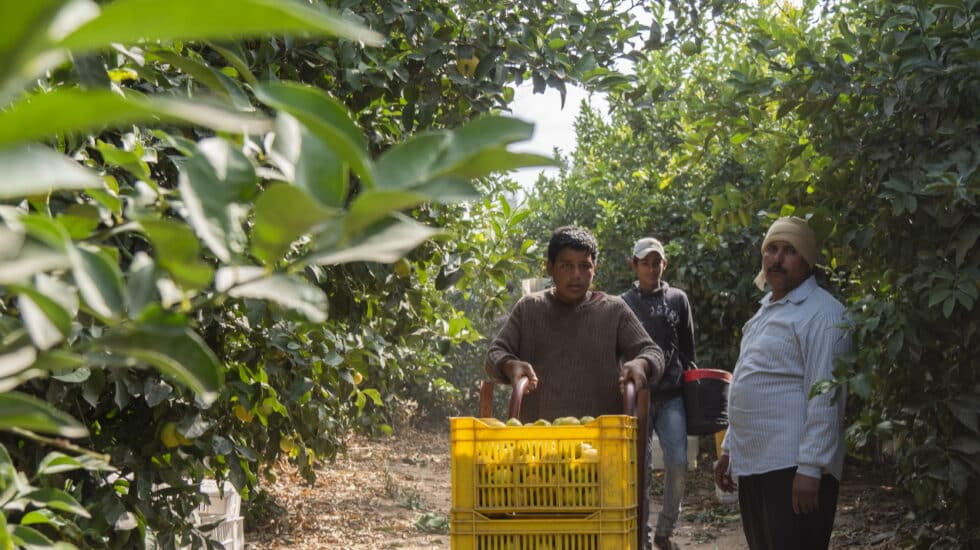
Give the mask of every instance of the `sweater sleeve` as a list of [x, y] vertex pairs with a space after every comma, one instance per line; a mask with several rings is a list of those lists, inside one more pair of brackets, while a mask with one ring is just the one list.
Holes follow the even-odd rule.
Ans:
[[487, 374], [493, 380], [509, 384], [510, 380], [503, 374], [500, 368], [505, 361], [512, 359], [519, 359], [519, 352], [521, 341], [523, 311], [527, 303], [523, 298], [515, 305], [503, 326], [491, 343], [487, 354], [484, 367]]
[[665, 366], [663, 351], [651, 338], [631, 309], [624, 301], [620, 300], [621, 308], [618, 335], [617, 352], [618, 356], [627, 361], [636, 358], [644, 358], [649, 365], [648, 378], [650, 384], [656, 383], [663, 375]]
[[[834, 460], [842, 445], [843, 421], [845, 407], [846, 387], [840, 386], [831, 391], [815, 396], [807, 401], [806, 415], [797, 460], [799, 474], [820, 478]], [[842, 325], [842, 317], [824, 314], [814, 317], [801, 332], [801, 342], [804, 360], [804, 387], [807, 392], [820, 380], [833, 380], [833, 362], [835, 357], [851, 350], [851, 335]]]

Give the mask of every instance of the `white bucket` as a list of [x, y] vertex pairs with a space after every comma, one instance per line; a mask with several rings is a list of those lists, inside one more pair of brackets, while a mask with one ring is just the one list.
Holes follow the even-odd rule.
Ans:
[[[649, 443], [652, 453], [652, 469], [657, 470], [664, 470], [664, 465], [663, 454], [657, 435], [653, 434]], [[687, 455], [688, 471], [693, 471], [697, 469], [697, 458], [699, 447], [699, 440], [698, 436], [688, 436], [687, 451]]]

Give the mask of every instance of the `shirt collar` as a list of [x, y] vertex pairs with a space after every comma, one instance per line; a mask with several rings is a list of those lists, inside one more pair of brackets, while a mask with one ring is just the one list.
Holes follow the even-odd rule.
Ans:
[[770, 303], [770, 299], [772, 295], [771, 291], [764, 295], [759, 303], [764, 306], [788, 302], [799, 304], [806, 300], [813, 291], [818, 287], [815, 276], [811, 275], [802, 283], [791, 291], [783, 298], [775, 302]]
[[633, 288], [642, 295], [647, 296], [657, 294], [665, 291], [669, 288], [669, 284], [665, 281], [661, 279], [659, 288], [650, 290], [646, 290], [639, 287], [639, 281], [633, 281]]

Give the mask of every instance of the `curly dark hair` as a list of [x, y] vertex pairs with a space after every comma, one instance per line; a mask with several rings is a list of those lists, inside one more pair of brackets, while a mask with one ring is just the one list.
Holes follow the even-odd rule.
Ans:
[[564, 248], [569, 247], [579, 251], [588, 251], [594, 263], [598, 253], [597, 242], [591, 233], [584, 229], [573, 226], [564, 226], [555, 229], [551, 236], [547, 253], [549, 262], [554, 263], [560, 250]]

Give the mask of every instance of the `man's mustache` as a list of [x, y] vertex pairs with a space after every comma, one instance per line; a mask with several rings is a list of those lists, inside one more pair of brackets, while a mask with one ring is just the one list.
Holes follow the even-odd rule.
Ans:
[[785, 270], [779, 265], [774, 265], [767, 270], [767, 272], [774, 273], [785, 273]]

